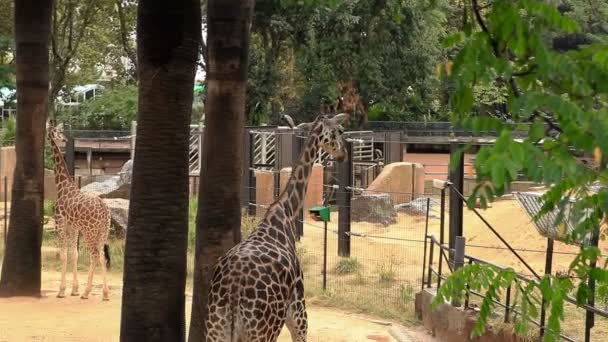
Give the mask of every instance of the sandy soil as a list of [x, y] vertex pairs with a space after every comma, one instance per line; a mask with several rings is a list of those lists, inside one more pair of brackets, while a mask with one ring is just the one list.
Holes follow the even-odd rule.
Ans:
[[[22, 298], [0, 299], [0, 341], [18, 342], [25, 341], [60, 341], [64, 342], [79, 341], [88, 342], [117, 341], [119, 337], [120, 311], [120, 278], [117, 274], [110, 277], [111, 299], [108, 303], [101, 301], [101, 287], [96, 285], [89, 300], [82, 300], [78, 297], [67, 297], [59, 300], [55, 296], [59, 281], [59, 274], [55, 272], [44, 272], [44, 297], [40, 299]], [[395, 341], [388, 332], [390, 326], [378, 324], [362, 316], [353, 316], [341, 311], [320, 307], [313, 306], [309, 307], [310, 342], [322, 341], [350, 342], [363, 341]], [[282, 342], [292, 341], [285, 328], [278, 341]], [[425, 337], [418, 329], [412, 333]], [[187, 301], [187, 308], [190, 308], [191, 302]]]

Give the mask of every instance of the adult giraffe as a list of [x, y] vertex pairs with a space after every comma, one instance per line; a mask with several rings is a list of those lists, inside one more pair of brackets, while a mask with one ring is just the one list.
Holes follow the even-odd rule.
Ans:
[[55, 218], [57, 226], [62, 267], [60, 288], [57, 297], [62, 299], [65, 295], [67, 264], [67, 253], [69, 248], [73, 266], [73, 279], [71, 296], [79, 296], [78, 288], [77, 269], [78, 252], [77, 245], [79, 233], [82, 234], [85, 244], [90, 251], [90, 264], [87, 285], [81, 299], [87, 299], [92, 289], [92, 282], [97, 262], [101, 265], [103, 284], [103, 300], [109, 300], [109, 292], [106, 281], [106, 263], [104, 259], [104, 254], [109, 266], [109, 249], [107, 245], [107, 240], [110, 228], [110, 210], [100, 197], [82, 193], [68, 171], [66, 162], [58, 145], [58, 141], [66, 142], [61, 123], [56, 128], [50, 120], [47, 124], [47, 134], [52, 150], [54, 164], [55, 182], [57, 189], [57, 199], [55, 213]]
[[[307, 317], [304, 298], [303, 274], [296, 254], [295, 237], [295, 228], [304, 200], [312, 168], [320, 149], [324, 150], [339, 161], [344, 161], [347, 155], [342, 135], [344, 130], [341, 124], [347, 118], [347, 114], [339, 114], [331, 118], [321, 115], [313, 123], [306, 123], [295, 127], [309, 134], [298, 162], [294, 166], [288, 183], [276, 202], [269, 207], [264, 217], [250, 236], [234, 247], [218, 261], [211, 284], [208, 305], [209, 314], [205, 323], [207, 330], [207, 342], [269, 342], [276, 341], [283, 325], [286, 324], [294, 342], [305, 342], [307, 334]], [[293, 127], [292, 118], [286, 117], [289, 124]]]

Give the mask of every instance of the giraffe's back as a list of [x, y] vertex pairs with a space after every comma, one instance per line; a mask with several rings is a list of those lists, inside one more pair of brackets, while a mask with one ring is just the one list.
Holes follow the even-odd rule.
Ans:
[[237, 245], [221, 258], [216, 266], [212, 281], [209, 302], [209, 317], [206, 323], [209, 334], [209, 341], [248, 341], [275, 341], [285, 321], [287, 313], [298, 279], [301, 284], [294, 248], [288, 244], [281, 244], [277, 239], [269, 238], [262, 229], [257, 229], [248, 238]]

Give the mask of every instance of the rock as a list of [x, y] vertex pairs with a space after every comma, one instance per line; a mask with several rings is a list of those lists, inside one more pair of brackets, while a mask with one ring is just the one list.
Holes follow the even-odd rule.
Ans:
[[436, 200], [431, 198], [425, 197], [419, 197], [407, 203], [395, 205], [394, 208], [399, 211], [404, 211], [410, 215], [421, 216], [426, 216], [427, 208], [427, 200], [429, 204], [429, 217], [438, 218], [440, 214], [438, 210], [440, 203]]
[[103, 198], [104, 201], [108, 206], [110, 208], [112, 225], [115, 233], [119, 236], [123, 236], [126, 232], [128, 222], [129, 200], [125, 199], [113, 198]]
[[130, 188], [132, 173], [132, 161], [130, 160], [125, 163], [117, 176], [113, 176], [103, 181], [91, 183], [81, 188], [82, 191], [88, 193], [97, 195], [102, 198], [115, 198], [130, 199]]
[[132, 160], [128, 160], [123, 166], [120, 171], [119, 174], [120, 183], [123, 184], [131, 184], [132, 174]]
[[397, 214], [392, 204], [391, 195], [384, 193], [363, 193], [363, 194], [352, 199], [351, 210], [351, 220], [358, 222], [362, 222], [379, 223], [385, 226], [397, 223]]

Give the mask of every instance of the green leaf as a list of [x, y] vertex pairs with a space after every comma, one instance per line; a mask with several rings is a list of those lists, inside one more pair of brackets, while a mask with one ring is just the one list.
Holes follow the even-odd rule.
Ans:
[[505, 183], [506, 167], [505, 169], [504, 163], [502, 159], [496, 159], [493, 166], [491, 170], [492, 180], [495, 187], [500, 189], [504, 187]]
[[452, 47], [462, 42], [465, 38], [465, 36], [463, 32], [457, 32], [452, 34], [445, 37], [442, 42], [443, 47], [446, 48]]
[[538, 121], [535, 121], [530, 127], [529, 129], [528, 138], [530, 141], [536, 141], [544, 137], [545, 135], [545, 131], [544, 124]]

